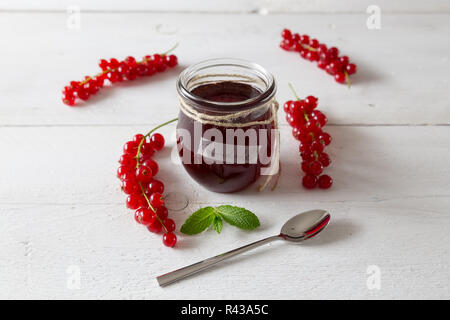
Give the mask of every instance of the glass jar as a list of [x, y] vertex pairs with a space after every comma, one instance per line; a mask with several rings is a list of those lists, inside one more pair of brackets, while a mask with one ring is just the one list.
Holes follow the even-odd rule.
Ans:
[[277, 105], [275, 100], [276, 86], [273, 76], [257, 64], [238, 59], [214, 59], [198, 63], [185, 69], [180, 75], [177, 82], [180, 110], [177, 128], [177, 145], [182, 164], [192, 178], [209, 190], [217, 192], [233, 192], [241, 190], [252, 184], [263, 174], [263, 170], [271, 166], [276, 125], [276, 115]]

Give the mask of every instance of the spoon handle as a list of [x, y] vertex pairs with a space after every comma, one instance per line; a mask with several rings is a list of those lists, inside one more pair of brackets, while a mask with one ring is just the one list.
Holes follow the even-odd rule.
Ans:
[[157, 280], [160, 286], [165, 286], [194, 274], [212, 266], [224, 260], [262, 245], [278, 239], [282, 239], [281, 235], [277, 235], [263, 239], [241, 247], [227, 252], [207, 259], [179, 269], [173, 271], [157, 277]]

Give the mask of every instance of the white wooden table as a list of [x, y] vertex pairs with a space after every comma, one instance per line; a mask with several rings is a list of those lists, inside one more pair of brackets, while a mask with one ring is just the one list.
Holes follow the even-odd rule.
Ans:
[[[450, 99], [450, 6], [448, 1], [377, 1], [382, 11], [381, 30], [369, 30], [366, 26], [368, 1], [247, 1], [142, 1], [128, 2], [102, 1], [77, 1], [81, 11], [81, 28], [73, 31], [67, 27], [66, 1], [18, 1], [6, 0], [0, 6], [0, 298], [138, 298], [261, 299], [450, 298]], [[174, 166], [169, 160], [173, 139], [158, 157], [167, 191], [185, 193], [190, 200], [186, 210], [170, 213], [179, 227], [190, 213], [203, 206], [227, 203], [245, 207], [258, 214], [263, 227], [248, 233], [226, 225], [220, 236], [211, 231], [192, 237], [180, 235], [176, 250], [163, 247], [161, 239], [135, 223], [131, 211], [126, 209], [115, 171], [124, 141], [178, 114], [175, 80], [181, 69], [204, 59], [223, 56], [249, 59], [266, 67], [277, 77], [279, 102], [292, 98], [286, 83], [293, 82], [300, 95], [316, 95], [329, 120], [328, 129], [334, 139], [329, 149], [333, 162], [329, 172], [336, 184], [328, 191], [302, 189], [297, 146], [284, 119], [281, 124], [283, 173], [277, 190], [260, 194], [253, 190], [227, 195], [210, 193], [192, 181], [181, 166]], [[60, 102], [60, 90], [68, 82], [96, 72], [98, 58], [137, 56], [164, 51], [178, 41], [179, 68], [150, 79], [126, 83], [103, 91], [81, 108], [68, 108]], [[166, 288], [157, 287], [155, 276], [272, 234], [293, 214], [312, 208], [330, 209], [334, 219], [326, 232], [308, 244], [294, 245], [278, 242], [237, 257], [205, 273]], [[336, 45], [360, 66], [350, 90], [296, 55], [278, 48], [279, 32], [284, 27], [313, 35], [325, 43]], [[170, 138], [174, 125], [160, 131]]]

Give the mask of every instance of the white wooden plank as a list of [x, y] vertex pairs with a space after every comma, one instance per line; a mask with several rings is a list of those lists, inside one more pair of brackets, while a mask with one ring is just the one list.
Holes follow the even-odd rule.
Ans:
[[[281, 148], [282, 174], [278, 188], [265, 199], [252, 188], [245, 192], [234, 194], [218, 194], [206, 191], [190, 179], [183, 167], [172, 162], [170, 156], [174, 142], [169, 139], [168, 146], [162, 153], [156, 156], [161, 167], [159, 175], [166, 183], [166, 192], [184, 192], [194, 204], [234, 202], [244, 205], [263, 202], [270, 205], [275, 199], [303, 202], [318, 201], [383, 201], [395, 198], [405, 199], [449, 196], [448, 181], [450, 170], [445, 164], [450, 162], [450, 127], [331, 127], [327, 129], [335, 139], [328, 149], [334, 164], [329, 169], [330, 175], [337, 181], [330, 191], [306, 191], [300, 185], [301, 174], [297, 143], [290, 135], [290, 129], [282, 127], [282, 144]], [[118, 166], [117, 160], [121, 154], [122, 145], [136, 133], [147, 127], [29, 127], [23, 128], [0, 128], [0, 150], [15, 150], [0, 158], [0, 167], [4, 168], [0, 188], [0, 203], [21, 204], [120, 204], [124, 199], [115, 173]], [[168, 138], [174, 134], [174, 125], [160, 131]]]
[[[239, 15], [207, 14], [82, 14], [81, 30], [75, 31], [66, 29], [66, 15], [53, 13], [41, 14], [2, 13], [0, 21], [1, 60], [0, 65], [3, 75], [0, 79], [0, 125], [123, 124], [154, 124], [177, 115], [178, 110], [175, 88], [176, 75], [185, 67], [204, 59], [227, 56], [243, 58], [258, 62], [275, 74], [279, 86], [278, 95], [280, 102], [292, 97], [287, 86], [288, 81], [293, 82], [300, 95], [314, 94], [320, 98], [322, 107], [333, 124], [450, 124], [449, 100], [450, 44], [444, 37], [450, 30], [448, 15], [383, 15], [381, 31], [373, 31], [366, 29], [366, 15], [271, 15], [267, 16]], [[68, 108], [60, 102], [60, 90], [68, 82], [96, 72], [98, 59], [102, 57], [124, 57], [131, 54], [139, 57], [147, 53], [163, 51], [180, 41], [180, 46], [176, 51], [182, 64], [177, 69], [150, 79], [121, 84], [119, 88], [106, 89], [81, 108]], [[360, 70], [353, 78], [354, 86], [349, 90], [335, 81], [311, 63], [304, 61], [295, 54], [282, 51], [278, 46], [280, 30], [285, 26], [315, 36], [322, 41], [339, 47], [359, 65]]]
[[210, 1], [192, 0], [188, 1], [176, 0], [157, 1], [155, 0], [137, 0], [125, 2], [116, 0], [99, 0], [93, 1], [83, 0], [79, 0], [75, 2], [68, 0], [42, 0], [38, 2], [30, 0], [15, 1], [11, 0], [3, 0], [0, 5], [0, 9], [7, 10], [53, 10], [64, 11], [70, 6], [75, 5], [86, 11], [156, 11], [179, 12], [221, 12], [244, 13], [284, 13], [307, 12], [326, 12], [345, 13], [354, 12], [361, 13], [365, 12], [367, 7], [371, 5], [376, 5], [380, 7], [383, 12], [399, 12], [404, 13], [419, 12], [431, 12], [435, 13], [450, 12], [450, 6], [447, 0], [431, 0], [426, 2], [418, 1], [396, 0], [398, 1], [379, 0], [375, 3], [369, 0], [343, 0], [339, 1], [327, 0], [274, 0], [220, 0]]
[[[162, 246], [160, 237], [149, 233], [145, 228], [136, 225], [131, 216], [121, 205], [45, 205], [38, 208], [32, 205], [4, 205], [0, 219], [0, 298], [121, 299], [125, 298], [144, 299], [349, 299], [449, 299], [450, 262], [448, 249], [450, 217], [447, 210], [450, 204], [450, 198], [431, 197], [426, 199], [398, 199], [381, 202], [301, 202], [287, 201], [258, 213], [263, 224], [259, 231], [244, 232], [225, 225], [221, 236], [209, 231], [194, 237], [180, 236], [179, 246], [174, 250]], [[295, 213], [315, 207], [325, 207], [331, 210], [333, 218], [328, 230], [304, 245], [274, 243], [235, 258], [199, 275], [163, 289], [157, 286], [155, 276], [275, 233], [286, 218]], [[368, 277], [367, 268], [374, 265], [380, 268], [380, 290], [368, 288], [366, 284]], [[77, 290], [67, 286], [75, 266], [80, 272], [80, 286]], [[177, 222], [184, 219], [178, 215], [173, 214]]]

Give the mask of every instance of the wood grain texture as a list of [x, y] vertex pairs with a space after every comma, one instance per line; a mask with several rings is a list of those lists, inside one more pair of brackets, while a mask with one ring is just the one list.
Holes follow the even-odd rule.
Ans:
[[[200, 13], [84, 13], [80, 31], [66, 29], [66, 13], [0, 12], [0, 151], [0, 298], [84, 298], [141, 299], [180, 298], [219, 299], [375, 299], [450, 298], [449, 207], [450, 150], [449, 61], [450, 45], [445, 36], [450, 32], [449, 14], [429, 14], [434, 10], [446, 11], [447, 2], [430, 2], [430, 9], [414, 1], [410, 8], [427, 14], [384, 14], [380, 31], [369, 31], [365, 26], [366, 14], [276, 14], [272, 15], [230, 14], [233, 10], [252, 11], [263, 2], [255, 1], [221, 8], [219, 3]], [[274, 73], [279, 84], [278, 97], [281, 102], [291, 98], [286, 83], [293, 82], [301, 95], [312, 94], [320, 97], [320, 107], [331, 121], [327, 129], [335, 139], [329, 149], [333, 163], [328, 172], [336, 181], [329, 191], [307, 191], [300, 187], [300, 164], [295, 143], [283, 118], [281, 122], [282, 149], [282, 175], [277, 190], [258, 194], [254, 188], [231, 195], [216, 194], [204, 190], [190, 179], [181, 166], [171, 161], [174, 124], [160, 131], [170, 140], [165, 150], [156, 156], [167, 191], [183, 193], [190, 201], [185, 210], [170, 212], [178, 227], [191, 212], [203, 206], [229, 203], [252, 209], [260, 218], [262, 225], [258, 231], [244, 232], [227, 225], [220, 236], [210, 231], [194, 237], [181, 236], [177, 250], [166, 249], [159, 238], [135, 223], [131, 212], [126, 209], [115, 172], [123, 143], [136, 134], [177, 115], [175, 80], [181, 69], [204, 58], [234, 56], [258, 62]], [[137, 56], [169, 48], [177, 41], [181, 67], [156, 77], [106, 89], [80, 108], [68, 108], [61, 104], [59, 94], [65, 83], [96, 71], [98, 58]], [[283, 222], [297, 212], [321, 207], [331, 211], [333, 218], [328, 230], [312, 241], [301, 245], [274, 243], [226, 262], [205, 273], [163, 289], [157, 286], [155, 276], [278, 232]], [[351, 90], [338, 84], [311, 64], [278, 48], [279, 32], [285, 26], [311, 34], [344, 50], [360, 67]], [[379, 266], [381, 273], [381, 290], [369, 290], [366, 284], [369, 265]], [[81, 278], [80, 289], [69, 289], [70, 266], [79, 267]], [[34, 4], [5, 1], [0, 9], [35, 9]], [[173, 7], [148, 8], [153, 2], [137, 1], [128, 9], [168, 10]], [[63, 5], [48, 0], [39, 9], [60, 10]], [[120, 2], [111, 2], [110, 10], [121, 10]], [[95, 2], [89, 9], [102, 10], [102, 2]], [[281, 4], [270, 1], [272, 8]], [[344, 12], [339, 3], [335, 10]], [[181, 5], [177, 10], [191, 10]]]

